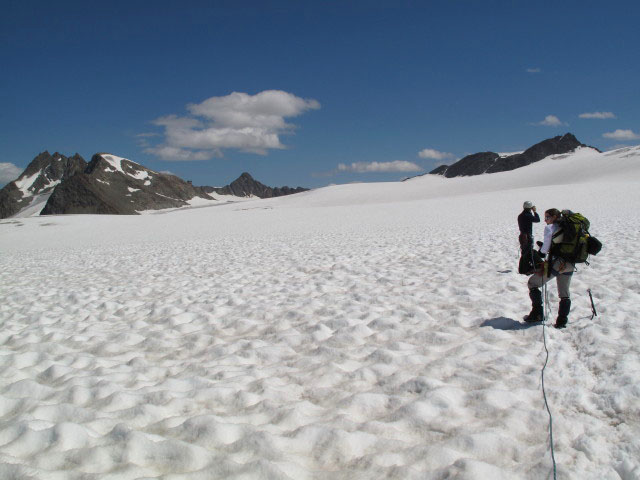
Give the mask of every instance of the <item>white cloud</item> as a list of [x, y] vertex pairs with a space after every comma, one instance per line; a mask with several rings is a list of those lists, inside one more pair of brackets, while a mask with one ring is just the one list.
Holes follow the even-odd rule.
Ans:
[[551, 126], [557, 126], [568, 125], [560, 120], [557, 116], [553, 115], [547, 115], [544, 120], [534, 125]]
[[608, 132], [603, 134], [603, 137], [611, 139], [626, 141], [631, 140], [640, 140], [640, 134], [636, 134], [631, 130], [626, 130], [618, 129], [613, 132]]
[[144, 151], [157, 156], [164, 160], [183, 161], [187, 161], [208, 160], [212, 158], [221, 156], [221, 154], [215, 151], [202, 150], [197, 151], [165, 145], [161, 145], [159, 146], [145, 148]]
[[318, 109], [321, 105], [315, 100], [305, 100], [287, 92], [271, 90], [262, 92], [252, 96], [245, 93], [234, 92], [224, 97], [212, 97], [199, 104], [188, 104], [187, 109], [194, 115], [211, 119], [219, 126], [234, 128], [243, 128], [248, 127], [282, 129], [292, 127], [284, 122], [284, 117], [295, 117], [310, 109]]
[[0, 163], [0, 187], [1, 187], [8, 183], [17, 179], [23, 170], [11, 163]]
[[456, 157], [452, 154], [447, 152], [441, 152], [437, 150], [428, 148], [422, 150], [417, 154], [421, 158], [427, 159], [444, 160]]
[[539, 68], [528, 68], [527, 67], [526, 72], [531, 73], [541, 73], [541, 69]]
[[267, 90], [254, 95], [237, 92], [221, 97], [212, 97], [198, 104], [186, 105], [191, 116], [170, 115], [156, 119], [153, 123], [164, 128], [165, 137], [163, 145], [149, 147], [144, 151], [157, 155], [166, 160], [200, 160], [222, 155], [222, 149], [237, 149], [242, 151], [264, 155], [271, 149], [283, 149], [287, 147], [280, 142], [280, 135], [294, 132], [295, 125], [286, 122], [285, 118], [296, 117], [307, 111], [320, 108], [320, 103], [312, 99], [303, 99], [287, 92], [274, 90]]
[[611, 112], [593, 112], [589, 113], [584, 113], [579, 115], [579, 118], [586, 119], [614, 119], [617, 117]]
[[396, 160], [398, 161], [384, 162], [356, 162], [349, 164], [344, 164], [342, 163], [338, 165], [338, 172], [344, 172], [370, 173], [372, 172], [411, 172], [422, 171], [423, 168], [412, 162]]

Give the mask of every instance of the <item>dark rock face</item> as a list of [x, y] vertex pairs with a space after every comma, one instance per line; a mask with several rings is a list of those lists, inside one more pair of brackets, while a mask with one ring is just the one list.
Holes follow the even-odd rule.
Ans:
[[55, 189], [57, 185], [85, 169], [87, 164], [83, 158], [76, 153], [73, 157], [67, 157], [56, 152], [52, 155], [46, 151], [36, 156], [21, 175], [15, 181], [11, 182], [0, 190], [0, 218], [6, 218], [14, 215], [24, 208], [30, 205], [32, 201], [36, 196], [48, 194]]
[[549, 156], [567, 153], [572, 151], [579, 147], [587, 147], [578, 141], [572, 133], [567, 134], [542, 141], [521, 153], [502, 157], [495, 152], [483, 152], [467, 156], [449, 166], [441, 166], [431, 171], [430, 174], [438, 174], [450, 178], [460, 176], [468, 176], [486, 173], [494, 173], [512, 170], [531, 164]]
[[7, 218], [18, 213], [21, 209], [29, 204], [29, 201], [24, 201], [22, 192], [16, 187], [15, 182], [11, 182], [4, 186], [0, 191], [0, 219]]
[[176, 176], [155, 172], [129, 160], [104, 153], [94, 155], [84, 171], [69, 178], [56, 187], [41, 214], [137, 214], [143, 210], [150, 210], [181, 207], [187, 205], [187, 201], [197, 196], [212, 200], [210, 196]]
[[[431, 174], [444, 175], [444, 174], [449, 167], [448, 165], [440, 165], [430, 172], [429, 173]], [[425, 174], [420, 174], [422, 175], [418, 175], [418, 176], [422, 176]]]
[[498, 154], [493, 152], [482, 152], [467, 156], [443, 170], [444, 172], [444, 176], [448, 178], [460, 176], [478, 175], [484, 173], [495, 164], [498, 159], [500, 158]]
[[241, 197], [256, 196], [260, 198], [269, 198], [293, 194], [309, 190], [301, 187], [291, 188], [287, 186], [273, 188], [256, 181], [248, 172], [243, 172], [240, 177], [227, 186], [219, 188], [211, 187], [201, 187], [209, 193], [217, 193], [221, 195], [232, 195]]

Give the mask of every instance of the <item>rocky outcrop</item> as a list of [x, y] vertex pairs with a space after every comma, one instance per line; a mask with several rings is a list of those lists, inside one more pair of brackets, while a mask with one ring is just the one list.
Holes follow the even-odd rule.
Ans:
[[[500, 157], [497, 153], [491, 152], [480, 152], [465, 157], [450, 166], [440, 166], [442, 174], [448, 178], [462, 176], [478, 175], [484, 173], [493, 166]], [[434, 174], [435, 171], [429, 172]]]
[[206, 193], [216, 193], [220, 195], [231, 195], [241, 197], [255, 196], [261, 198], [271, 198], [303, 192], [309, 190], [301, 187], [291, 188], [287, 186], [273, 188], [265, 185], [257, 181], [248, 173], [244, 171], [241, 176], [230, 184], [224, 187], [202, 187]]
[[130, 160], [106, 153], [94, 155], [84, 171], [69, 178], [55, 188], [41, 214], [136, 214], [142, 211], [186, 206], [188, 201], [197, 196], [212, 200], [210, 196], [176, 176], [152, 171]]
[[73, 157], [67, 157], [56, 152], [52, 156], [47, 150], [36, 156], [21, 175], [14, 181], [6, 185], [0, 191], [0, 218], [5, 218], [15, 215], [32, 204], [36, 200], [50, 194], [60, 184], [86, 168], [87, 164], [83, 158], [76, 153]]
[[485, 152], [469, 155], [449, 166], [440, 166], [429, 173], [443, 175], [448, 178], [460, 176], [468, 176], [513, 170], [531, 164], [549, 156], [568, 153], [579, 147], [587, 147], [579, 141], [573, 134], [569, 133], [545, 140], [520, 153], [502, 156], [493, 152]]

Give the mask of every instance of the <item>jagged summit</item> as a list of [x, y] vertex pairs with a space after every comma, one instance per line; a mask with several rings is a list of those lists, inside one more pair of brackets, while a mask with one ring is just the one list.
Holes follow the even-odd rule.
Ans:
[[57, 186], [65, 180], [82, 171], [86, 168], [87, 164], [83, 158], [77, 153], [71, 157], [67, 157], [57, 152], [52, 155], [47, 150], [36, 156], [18, 178], [4, 186], [0, 191], [0, 218], [6, 218], [14, 215], [32, 206], [43, 205]]
[[271, 188], [254, 179], [248, 172], [243, 172], [239, 177], [230, 184], [224, 187], [219, 188], [211, 187], [203, 187], [208, 193], [216, 193], [220, 195], [231, 195], [241, 197], [248, 197], [253, 196], [261, 198], [270, 198], [303, 192], [309, 190], [301, 187], [291, 188], [287, 186]]
[[128, 159], [108, 153], [100, 153], [94, 155], [84, 171], [70, 178], [55, 189], [41, 213], [42, 215], [53, 214], [87, 213], [110, 214], [136, 214], [142, 211], [185, 206], [189, 200], [198, 197], [214, 200], [187, 182], [173, 175], [156, 172]]
[[442, 175], [448, 178], [460, 176], [469, 176], [513, 170], [531, 164], [549, 156], [568, 153], [580, 147], [588, 147], [582, 143], [571, 133], [547, 139], [532, 146], [523, 152], [504, 156], [494, 152], [482, 152], [469, 155], [448, 166], [442, 165], [428, 173]]

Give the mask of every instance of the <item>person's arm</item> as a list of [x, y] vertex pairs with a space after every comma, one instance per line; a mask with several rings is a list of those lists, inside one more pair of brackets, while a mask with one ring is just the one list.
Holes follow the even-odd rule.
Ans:
[[540, 218], [534, 207], [533, 210], [533, 215], [532, 222], [534, 223], [538, 223], [540, 222]]
[[541, 253], [546, 254], [548, 253], [551, 246], [551, 243], [554, 231], [553, 224], [551, 225], [547, 225], [544, 230], [544, 239], [543, 244], [541, 248]]

